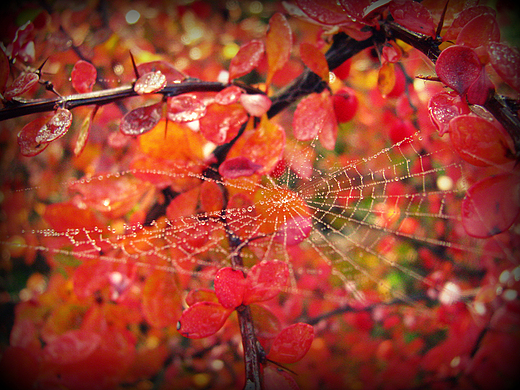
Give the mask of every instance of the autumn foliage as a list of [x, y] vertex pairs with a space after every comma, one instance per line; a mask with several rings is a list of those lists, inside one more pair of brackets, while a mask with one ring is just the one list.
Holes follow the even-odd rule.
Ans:
[[69, 8], [32, 2], [10, 6], [2, 28], [0, 59], [0, 136], [1, 148], [0, 206], [2, 338], [0, 348], [0, 381], [15, 389], [315, 389], [510, 389], [519, 380], [520, 344], [520, 184], [519, 51], [514, 40], [514, 18], [507, 2], [386, 0], [338, 1], [293, 0], [285, 2], [90, 2]]

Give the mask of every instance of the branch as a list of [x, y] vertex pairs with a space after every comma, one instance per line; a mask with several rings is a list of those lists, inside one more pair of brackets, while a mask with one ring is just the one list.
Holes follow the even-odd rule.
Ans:
[[[278, 94], [272, 97], [272, 105], [267, 114], [270, 118], [274, 116], [302, 97], [314, 92], [322, 92], [326, 87], [327, 83], [317, 75], [308, 69], [304, 69], [306, 70], [299, 76], [287, 87]], [[374, 44], [373, 37], [363, 41], [357, 41], [343, 33], [339, 33], [333, 36], [333, 42], [326, 54], [327, 62], [330, 70], [335, 69], [351, 57]]]
[[[520, 119], [516, 113], [517, 109], [509, 104], [511, 102], [495, 92], [486, 102], [484, 106], [504, 127], [513, 140], [515, 149], [514, 156], [516, 159], [520, 159]], [[413, 32], [392, 21], [384, 23], [384, 28], [386, 31], [386, 35], [399, 39], [425, 54], [434, 64], [440, 54], [439, 41], [423, 34]]]

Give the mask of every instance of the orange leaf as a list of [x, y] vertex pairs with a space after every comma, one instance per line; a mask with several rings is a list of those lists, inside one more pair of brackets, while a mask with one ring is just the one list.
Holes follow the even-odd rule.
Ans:
[[241, 136], [233, 146], [228, 154], [227, 159], [242, 156], [246, 156], [252, 163], [264, 166], [256, 173], [265, 174], [271, 171], [275, 166], [281, 157], [285, 147], [285, 132], [283, 128], [277, 124], [273, 123], [265, 116], [262, 118], [258, 128], [247, 131]]
[[142, 310], [148, 322], [154, 326], [159, 327], [164, 327], [176, 324], [181, 314], [182, 303], [180, 291], [175, 282], [175, 280], [170, 273], [161, 270], [157, 270], [147, 277], [143, 292]]
[[266, 50], [268, 65], [268, 72], [266, 81], [266, 85], [270, 85], [273, 76], [276, 71], [281, 69], [285, 64], [288, 61], [292, 45], [292, 32], [287, 20], [281, 13], [276, 13], [270, 18], [266, 39]]
[[328, 81], [329, 75], [329, 69], [327, 61], [324, 54], [315, 46], [309, 43], [305, 42], [300, 45], [300, 56], [305, 65], [313, 72], [320, 76], [323, 80]]
[[201, 161], [203, 157], [202, 147], [204, 143], [202, 136], [198, 133], [194, 132], [185, 125], [180, 123], [172, 122], [168, 122], [166, 127], [166, 120], [162, 118], [153, 129], [139, 137], [139, 144], [141, 151], [148, 155], [149, 157], [162, 158], [170, 160], [195, 161]]
[[394, 64], [389, 62], [384, 62], [379, 70], [377, 86], [381, 94], [385, 97], [391, 92], [395, 85], [396, 81], [396, 76], [395, 71]]

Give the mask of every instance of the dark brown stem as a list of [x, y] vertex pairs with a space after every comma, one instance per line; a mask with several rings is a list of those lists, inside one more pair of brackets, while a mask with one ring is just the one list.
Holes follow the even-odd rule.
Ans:
[[[241, 334], [244, 353], [244, 358], [246, 382], [245, 381], [244, 390], [264, 390], [261, 362], [265, 357], [263, 350], [256, 338], [250, 307], [246, 305], [240, 305], [236, 310], [238, 316], [239, 326]], [[229, 240], [232, 253], [231, 261], [233, 268], [243, 270], [243, 263], [240, 252], [241, 241], [230, 231], [228, 231]]]
[[246, 380], [244, 390], [261, 390], [264, 388], [263, 383], [263, 378], [261, 373], [260, 356], [257, 339], [254, 330], [250, 307], [243, 305], [236, 309], [238, 316], [239, 325], [241, 333], [242, 341], [244, 352], [244, 357]]

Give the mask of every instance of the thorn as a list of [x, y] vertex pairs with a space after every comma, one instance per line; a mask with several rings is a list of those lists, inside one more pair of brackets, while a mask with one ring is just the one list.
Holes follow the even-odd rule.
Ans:
[[139, 74], [135, 61], [133, 54], [132, 54], [130, 50], [130, 55], [134, 71], [136, 78], [137, 80], [140, 77]]
[[446, 2], [440, 18], [439, 23], [437, 27], [436, 33], [436, 37], [440, 37], [440, 36], [443, 26], [444, 21], [448, 6], [449, 2], [449, 0], [446, 1]]
[[47, 61], [48, 61], [49, 57], [47, 57], [40, 66], [35, 72], [40, 78], [42, 71], [42, 70]]

